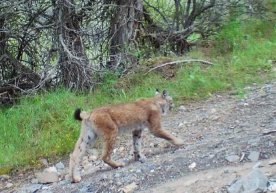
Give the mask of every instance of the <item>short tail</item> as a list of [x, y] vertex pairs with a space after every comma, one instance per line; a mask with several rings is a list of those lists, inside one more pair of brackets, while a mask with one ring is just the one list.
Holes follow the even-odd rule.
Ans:
[[81, 120], [89, 118], [90, 114], [90, 113], [83, 111], [79, 108], [77, 108], [74, 113], [74, 117], [76, 120], [83, 121]]
[[82, 121], [81, 113], [81, 109], [79, 108], [77, 108], [74, 113], [74, 118], [77, 120]]

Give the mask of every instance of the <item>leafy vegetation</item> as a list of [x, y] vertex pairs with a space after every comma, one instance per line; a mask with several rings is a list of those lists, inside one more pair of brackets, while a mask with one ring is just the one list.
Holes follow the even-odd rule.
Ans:
[[[79, 123], [73, 120], [72, 113], [76, 107], [81, 107], [88, 110], [101, 105], [128, 101], [143, 97], [152, 96], [156, 87], [168, 89], [178, 104], [184, 100], [199, 99], [210, 96], [214, 92], [226, 90], [236, 90], [238, 94], [242, 94], [242, 89], [245, 84], [254, 83], [259, 83], [276, 77], [275, 66], [268, 60], [276, 60], [276, 34], [275, 23], [259, 21], [255, 21], [244, 23], [237, 21], [233, 21], [223, 27], [220, 33], [212, 37], [211, 42], [215, 42], [207, 47], [199, 47], [190, 52], [186, 57], [209, 58], [215, 65], [209, 66], [194, 63], [190, 64], [178, 65], [177, 69], [176, 76], [168, 80], [162, 77], [161, 74], [155, 71], [145, 75], [145, 71], [141, 70], [133, 74], [128, 75], [119, 79], [113, 73], [105, 73], [103, 83], [93, 93], [75, 93], [62, 88], [24, 98], [18, 104], [8, 108], [2, 108], [0, 112], [0, 173], [6, 173], [15, 168], [30, 166], [39, 166], [39, 158], [46, 158], [55, 159], [59, 156], [67, 155], [71, 151], [76, 140], [79, 134]], [[178, 60], [181, 58], [170, 58], [173, 60]]]

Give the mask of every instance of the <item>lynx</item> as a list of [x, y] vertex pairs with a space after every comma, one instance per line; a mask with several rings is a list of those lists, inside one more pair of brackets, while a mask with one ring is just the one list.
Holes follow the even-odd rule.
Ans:
[[107, 164], [114, 168], [125, 166], [124, 163], [120, 163], [112, 160], [111, 155], [117, 136], [120, 131], [131, 130], [133, 138], [134, 160], [143, 162], [145, 159], [141, 152], [141, 136], [143, 128], [147, 127], [154, 136], [167, 140], [177, 146], [183, 143], [181, 139], [177, 138], [161, 128], [161, 114], [165, 114], [171, 109], [173, 104], [172, 97], [167, 94], [169, 93], [165, 90], [161, 93], [157, 92], [155, 96], [151, 98], [137, 100], [135, 102], [106, 106], [94, 109], [92, 112], [85, 112], [78, 109], [76, 110], [74, 115], [75, 119], [81, 121], [81, 129], [79, 139], [78, 139], [73, 152], [70, 156], [69, 172], [72, 182], [79, 182], [81, 178], [79, 169], [79, 165], [86, 151], [86, 148], [96, 140], [99, 135], [103, 137], [104, 146], [102, 154], [102, 160]]

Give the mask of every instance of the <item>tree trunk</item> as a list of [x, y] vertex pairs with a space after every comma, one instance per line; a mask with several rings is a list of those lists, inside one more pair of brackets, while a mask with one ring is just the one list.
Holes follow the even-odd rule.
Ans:
[[111, 18], [110, 25], [110, 30], [109, 34], [110, 40], [110, 46], [109, 50], [110, 56], [110, 63], [108, 64], [108, 68], [116, 68], [121, 63], [125, 64], [125, 63], [129, 62], [129, 57], [126, 50], [130, 42], [135, 40], [137, 31], [139, 25], [142, 12], [142, 0], [118, 0], [116, 3], [117, 7], [114, 10], [114, 14]]
[[80, 32], [80, 20], [76, 13], [74, 4], [74, 0], [53, 0], [53, 2], [55, 9], [56, 27], [57, 25], [56, 35], [56, 39], [58, 43], [59, 54], [59, 58], [58, 62], [60, 73], [60, 79], [63, 85], [68, 88], [73, 89], [83, 90], [90, 89], [94, 86], [92, 80], [93, 74], [92, 67], [91, 69], [86, 55], [84, 49]]

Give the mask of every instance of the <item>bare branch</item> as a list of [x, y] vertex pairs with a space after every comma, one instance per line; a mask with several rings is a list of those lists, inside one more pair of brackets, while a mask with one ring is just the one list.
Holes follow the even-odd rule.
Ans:
[[187, 60], [182, 60], [174, 61], [162, 64], [150, 69], [150, 70], [145, 73], [145, 75], [152, 71], [157, 69], [168, 65], [172, 65], [184, 63], [198, 62], [209, 65], [213, 65], [214, 64], [210, 62], [205, 60], [197, 59], [191, 59]]

